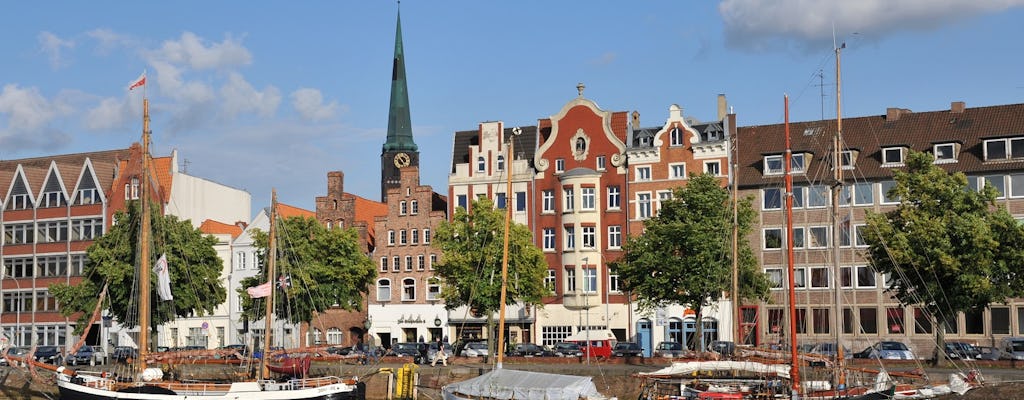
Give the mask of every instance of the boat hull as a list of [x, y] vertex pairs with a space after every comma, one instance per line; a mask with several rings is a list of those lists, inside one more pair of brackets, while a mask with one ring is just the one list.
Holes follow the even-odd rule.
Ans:
[[279, 384], [268, 385], [266, 390], [263, 385], [251, 383], [242, 385], [237, 384], [227, 385], [227, 390], [187, 391], [176, 392], [159, 386], [136, 386], [117, 391], [101, 387], [94, 387], [68, 379], [58, 379], [59, 396], [60, 400], [176, 400], [193, 399], [216, 400], [365, 400], [365, 383], [359, 382], [355, 384], [337, 383], [317, 387], [299, 388], [289, 388], [287, 384]]

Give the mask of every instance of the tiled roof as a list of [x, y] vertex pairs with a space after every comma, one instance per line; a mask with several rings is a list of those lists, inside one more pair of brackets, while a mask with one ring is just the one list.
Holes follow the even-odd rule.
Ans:
[[232, 239], [236, 238], [243, 232], [243, 228], [239, 226], [215, 221], [211, 219], [207, 219], [200, 225], [199, 230], [206, 234], [230, 234]]
[[[453, 148], [450, 173], [454, 173], [456, 165], [469, 163], [469, 147], [479, 145], [479, 130], [471, 130], [469, 131], [460, 131], [456, 132], [453, 140]], [[520, 135], [515, 138], [515, 147], [516, 153], [513, 158], [529, 160], [531, 167], [534, 159], [534, 154], [537, 147], [537, 126], [522, 126]], [[503, 130], [505, 137], [511, 136], [513, 127], [505, 127]]]
[[[153, 171], [152, 173], [156, 178], [159, 185], [162, 191], [160, 194], [162, 204], [168, 204], [170, 201], [170, 197], [172, 189], [173, 180], [171, 171], [173, 167], [173, 158], [169, 156], [165, 157], [151, 157]], [[118, 169], [122, 171], [126, 171], [128, 161], [127, 156], [119, 162]]]
[[44, 180], [52, 162], [56, 163], [60, 176], [69, 192], [69, 196], [73, 196], [73, 191], [85, 164], [86, 158], [90, 160], [98, 181], [97, 183], [108, 197], [120, 161], [128, 158], [128, 149], [116, 149], [103, 151], [69, 154], [10, 160], [0, 160], [0, 196], [6, 195], [12, 184], [18, 165], [22, 166], [29, 184], [29, 188], [34, 197], [38, 197], [41, 191]]
[[278, 203], [277, 208], [278, 215], [283, 218], [293, 217], [316, 218], [315, 212], [297, 207], [288, 205], [283, 203]]
[[367, 227], [367, 232], [370, 237], [375, 237], [374, 230], [374, 218], [378, 216], [385, 216], [389, 213], [387, 204], [367, 199], [357, 195], [346, 193], [346, 195], [351, 196], [355, 201], [354, 207], [355, 209], [355, 220], [365, 222]]
[[[1024, 137], [1024, 103], [963, 109], [960, 113], [947, 110], [915, 113], [908, 110], [893, 109], [888, 115], [844, 118], [842, 124], [844, 147], [857, 153], [854, 169], [845, 172], [845, 180], [879, 180], [892, 176], [893, 167], [882, 165], [882, 148], [903, 147], [919, 151], [931, 152], [935, 144], [956, 143], [962, 146], [956, 163], [939, 164], [948, 171], [976, 174], [1024, 169], [1024, 160], [998, 161], [984, 161], [984, 140], [1017, 136]], [[782, 175], [763, 176], [763, 160], [766, 155], [784, 154], [785, 148], [784, 124], [738, 127], [739, 167], [739, 183], [741, 188], [753, 188], [782, 182]], [[803, 153], [810, 155], [805, 174], [793, 176], [795, 182], [826, 182], [832, 178], [829, 155], [836, 130], [836, 120], [790, 123], [791, 148], [794, 154]]]

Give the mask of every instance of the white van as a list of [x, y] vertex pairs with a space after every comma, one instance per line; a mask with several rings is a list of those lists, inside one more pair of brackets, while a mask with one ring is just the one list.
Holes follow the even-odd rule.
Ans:
[[1024, 337], [1008, 337], [1002, 339], [1000, 343], [999, 350], [1001, 350], [1001, 359], [1024, 360]]

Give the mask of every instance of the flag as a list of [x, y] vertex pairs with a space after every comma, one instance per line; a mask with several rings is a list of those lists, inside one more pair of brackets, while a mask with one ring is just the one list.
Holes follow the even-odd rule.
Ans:
[[129, 86], [128, 90], [132, 90], [137, 87], [144, 86], [146, 83], [146, 74], [144, 71], [136, 80], [132, 81]]
[[278, 287], [281, 289], [285, 289], [291, 286], [291, 281], [290, 276], [282, 275], [278, 277]]
[[154, 266], [153, 269], [157, 276], [158, 282], [158, 294], [161, 299], [165, 301], [173, 300], [173, 297], [170, 286], [169, 268], [166, 256], [166, 254], [162, 254], [161, 256]]
[[267, 297], [271, 294], [272, 286], [270, 281], [265, 283], [257, 286], [247, 288], [246, 290], [251, 298], [260, 298]]

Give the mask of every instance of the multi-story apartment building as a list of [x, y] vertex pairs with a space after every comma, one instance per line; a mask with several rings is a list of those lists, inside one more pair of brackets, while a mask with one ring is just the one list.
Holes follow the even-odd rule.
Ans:
[[[899, 201], [887, 194], [894, 184], [893, 172], [901, 168], [909, 150], [932, 153], [935, 163], [948, 171], [966, 173], [972, 189], [990, 184], [1001, 193], [997, 204], [1023, 220], [1024, 216], [1024, 104], [968, 108], [961, 102], [953, 102], [949, 110], [914, 113], [907, 109], [889, 108], [885, 114], [843, 119], [840, 162], [834, 162], [832, 141], [837, 129], [837, 120], [790, 123], [794, 190], [793, 233], [798, 340], [811, 342], [825, 340], [839, 332], [845, 345], [856, 351], [880, 339], [899, 340], [914, 344], [918, 354], [931, 355], [935, 328], [921, 308], [901, 305], [886, 292], [888, 278], [875, 272], [864, 258], [865, 242], [861, 239], [866, 212], [880, 213], [892, 209]], [[743, 315], [744, 327], [755, 333], [747, 341], [751, 344], [776, 342], [785, 330], [786, 279], [784, 198], [784, 124], [739, 127], [738, 179], [741, 196], [752, 195], [756, 198], [755, 208], [760, 212], [759, 226], [749, 239], [765, 272], [774, 283], [771, 302], [751, 306]], [[1003, 336], [1024, 334], [1024, 304], [1017, 298], [1006, 304], [994, 304], [984, 310], [956, 315], [943, 324], [947, 337], [990, 345]], [[837, 213], [831, 208], [831, 192], [836, 186], [833, 169], [837, 164], [842, 170], [840, 209]], [[832, 239], [833, 225], [840, 227], [838, 244]], [[832, 260], [838, 252], [838, 272]], [[837, 225], [832, 223], [832, 214], [839, 216]]]

